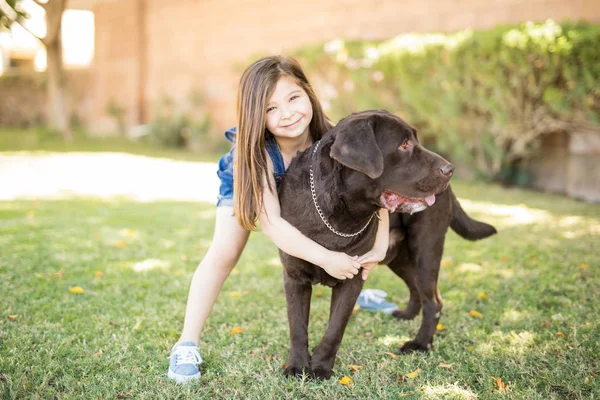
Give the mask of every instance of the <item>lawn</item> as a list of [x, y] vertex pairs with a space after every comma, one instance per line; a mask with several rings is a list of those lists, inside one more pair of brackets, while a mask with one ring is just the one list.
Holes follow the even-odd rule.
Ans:
[[[66, 143], [59, 134], [54, 131], [42, 128], [35, 128], [27, 129], [0, 127], [0, 152], [7, 154], [19, 153], [40, 154], [51, 152], [119, 152], [131, 154], [190, 161], [205, 161], [216, 162], [222, 153], [222, 151], [191, 152], [176, 148], [165, 148], [152, 143], [148, 138], [134, 139], [116, 135], [108, 136], [92, 136], [80, 131], [74, 131], [72, 142]], [[211, 137], [206, 148], [229, 149], [229, 144], [223, 139]]]
[[[214, 204], [175, 202], [138, 203], [124, 198], [110, 200], [80, 199], [0, 202], [0, 279], [4, 293], [0, 302], [0, 392], [8, 398], [133, 398], [320, 399], [351, 398], [496, 399], [600, 399], [600, 271], [600, 207], [552, 195], [456, 181], [453, 188], [471, 215], [497, 226], [499, 235], [472, 244], [449, 232], [440, 277], [440, 289], [445, 302], [441, 324], [431, 353], [394, 356], [397, 346], [415, 335], [421, 318], [408, 322], [359, 310], [353, 315], [341, 346], [331, 380], [322, 382], [284, 378], [282, 371], [288, 352], [288, 333], [281, 265], [275, 248], [262, 233], [254, 233], [238, 265], [226, 283], [203, 334], [201, 347], [203, 379], [181, 387], [166, 379], [169, 349], [179, 336], [190, 278], [210, 243], [214, 221]], [[311, 348], [321, 338], [328, 316], [329, 288], [317, 287], [313, 290], [310, 330]], [[405, 304], [409, 295], [402, 281], [383, 266], [372, 272], [365, 287], [384, 289], [396, 303]], [[346, 387], [338, 381], [346, 375], [355, 383]], [[360, 365], [358, 372], [351, 372], [347, 365]], [[232, 335], [232, 329], [240, 327], [243, 332]]]

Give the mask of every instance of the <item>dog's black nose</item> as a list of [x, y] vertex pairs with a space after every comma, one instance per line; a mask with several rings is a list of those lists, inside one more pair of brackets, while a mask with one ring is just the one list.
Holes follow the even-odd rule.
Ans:
[[440, 170], [442, 174], [448, 177], [451, 177], [453, 173], [454, 169], [454, 168], [453, 164], [449, 163], [440, 168]]

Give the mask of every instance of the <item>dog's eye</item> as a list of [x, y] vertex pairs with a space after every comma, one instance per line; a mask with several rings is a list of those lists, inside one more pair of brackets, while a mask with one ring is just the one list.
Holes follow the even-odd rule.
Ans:
[[407, 150], [410, 146], [410, 141], [407, 139], [405, 139], [399, 147], [404, 150]]

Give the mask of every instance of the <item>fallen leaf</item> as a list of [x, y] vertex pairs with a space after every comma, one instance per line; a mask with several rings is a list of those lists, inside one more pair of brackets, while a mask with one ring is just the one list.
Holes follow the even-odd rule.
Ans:
[[418, 377], [422, 369], [418, 368], [412, 372], [405, 374], [406, 377], [412, 379]]
[[74, 286], [69, 289], [69, 292], [73, 294], [82, 294], [84, 293], [84, 289], [82, 287], [78, 286]]
[[584, 379], [584, 384], [589, 384], [590, 382], [590, 378], [586, 376]]
[[548, 321], [544, 321], [543, 323], [544, 327], [546, 327], [547, 328], [552, 326], [552, 324]]
[[534, 263], [537, 262], [537, 258], [535, 257], [533, 257], [529, 260]]
[[507, 263], [508, 263], [509, 259], [506, 257], [502, 257], [501, 260], [502, 262]]
[[229, 296], [233, 298], [238, 298], [242, 296], [242, 293], [237, 291], [234, 291], [229, 293]]
[[452, 261], [450, 260], [444, 259], [446, 260], [442, 260], [441, 265], [442, 266], [448, 266], [452, 264]]
[[583, 270], [587, 270], [589, 267], [589, 265], [587, 264], [582, 264], [584, 263], [580, 264], [580, 268]]
[[283, 367], [281, 368], [285, 370], [287, 368], [287, 364], [285, 363], [284, 364], [283, 363], [281, 367]]
[[559, 331], [555, 333], [555, 336], [558, 337], [566, 338], [568, 336], [562, 332]]
[[397, 380], [398, 383], [403, 383], [404, 381], [404, 377], [402, 375], [398, 375]]
[[364, 366], [358, 365], [347, 365], [348, 369], [352, 372], [357, 372]]
[[347, 376], [343, 376], [338, 382], [343, 385], [347, 386], [351, 386], [354, 385], [354, 381], [349, 377]]
[[232, 336], [237, 334], [240, 333], [244, 332], [244, 330], [240, 327], [236, 327], [231, 330], [231, 334]]
[[59, 278], [61, 278], [64, 274], [64, 269], [60, 269], [60, 270], [55, 273], [54, 272], [54, 277]]
[[103, 353], [101, 349], [100, 351], [99, 351], [96, 353], [95, 354], [96, 357], [98, 357], [102, 355]]
[[103, 272], [98, 270], [99, 271], [96, 271], [95, 275], [98, 279], [99, 278], [103, 277]]
[[454, 363], [449, 364], [443, 363], [445, 362], [440, 362], [438, 366], [442, 368], [450, 369], [451, 368], [454, 366]]
[[120, 248], [124, 248], [126, 247], [126, 243], [123, 241], [121, 240], [116, 242], [115, 246]]
[[359, 305], [355, 305], [353, 309], [353, 312], [355, 312], [359, 310], [360, 310], [360, 306]]
[[469, 312], [469, 315], [473, 317], [482, 319], [483, 317], [483, 315], [477, 311], [473, 310]]
[[386, 352], [383, 354], [385, 354], [395, 359], [396, 358], [400, 358], [401, 356], [390, 352]]
[[502, 380], [501, 378], [497, 377], [493, 378], [495, 379], [498, 387], [498, 391], [503, 392], [505, 389], [505, 384]]
[[485, 300], [489, 299], [488, 298], [487, 295], [483, 292], [478, 292], [477, 295], [480, 299]]
[[443, 324], [439, 323], [436, 326], [436, 330], [440, 331], [445, 330], [445, 326]]
[[323, 296], [323, 292], [321, 291], [316, 291], [315, 294], [316, 297], [321, 297]]
[[8, 315], [8, 320], [11, 321], [15, 321], [18, 317], [18, 315]]

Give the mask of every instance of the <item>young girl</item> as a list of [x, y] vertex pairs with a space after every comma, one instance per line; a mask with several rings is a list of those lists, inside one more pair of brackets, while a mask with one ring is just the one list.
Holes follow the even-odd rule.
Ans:
[[379, 212], [381, 219], [374, 248], [361, 257], [352, 257], [343, 253], [330, 251], [309, 239], [280, 217], [280, 208], [276, 190], [277, 185], [294, 156], [322, 137], [332, 126], [326, 117], [300, 65], [291, 57], [273, 56], [260, 59], [247, 68], [240, 80], [237, 103], [237, 132], [234, 128], [224, 133], [227, 139], [236, 142], [230, 152], [220, 159], [218, 174], [222, 182], [217, 204], [215, 230], [213, 240], [204, 258], [195, 271], [189, 291], [183, 330], [181, 335], [171, 352], [168, 377], [182, 383], [200, 377], [199, 365], [202, 361], [197, 346], [201, 332], [225, 280], [237, 262], [246, 244], [250, 231], [255, 230], [257, 217], [263, 231], [280, 250], [310, 262], [322, 268], [330, 275], [340, 280], [351, 279], [363, 268], [362, 278], [366, 279], [368, 272], [384, 258], [388, 244], [388, 213], [384, 208]]

